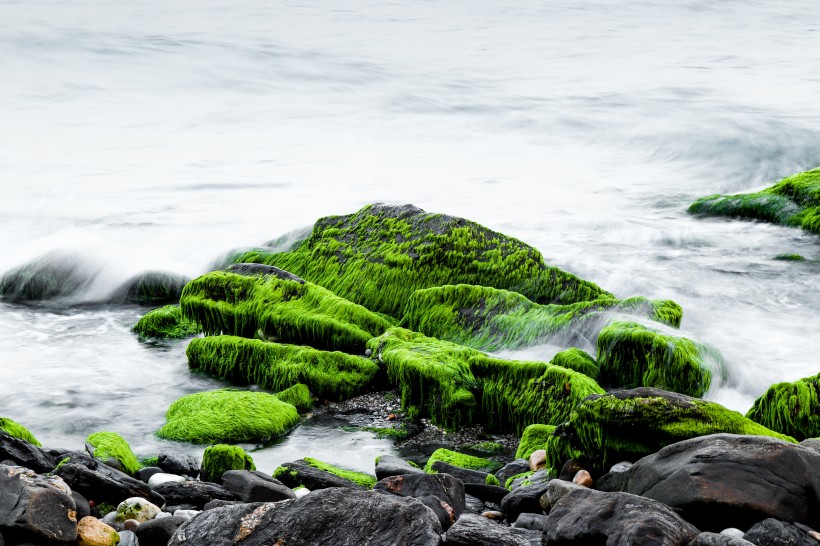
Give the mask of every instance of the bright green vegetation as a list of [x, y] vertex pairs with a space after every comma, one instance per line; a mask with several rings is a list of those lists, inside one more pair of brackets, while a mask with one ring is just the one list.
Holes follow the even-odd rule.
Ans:
[[330, 473], [350, 481], [357, 484], [371, 489], [378, 481], [375, 476], [360, 472], [342, 468], [326, 463], [310, 457], [305, 457], [303, 461], [313, 467]]
[[144, 315], [135, 325], [131, 330], [135, 332], [142, 338], [167, 338], [178, 339], [196, 335], [201, 331], [197, 325], [183, 317], [180, 307], [176, 305], [168, 305], [153, 310]]
[[485, 480], [485, 485], [501, 486], [501, 485], [498, 479], [495, 475], [491, 474], [487, 474], [487, 476]]
[[181, 397], [172, 404], [166, 413], [167, 422], [156, 434], [162, 438], [199, 444], [218, 443], [266, 442], [287, 432], [299, 422], [299, 414], [294, 406], [280, 400], [277, 396], [261, 392], [255, 392], [227, 389], [221, 390], [196, 393]]
[[139, 461], [142, 467], [157, 467], [158, 465], [158, 457], [154, 456], [156, 457], [140, 458]]
[[754, 193], [731, 195], [714, 195], [698, 199], [689, 208], [689, 213], [711, 216], [739, 217], [765, 221], [801, 228], [816, 233], [820, 233], [820, 168], [796, 174], [783, 179], [767, 189]]
[[432, 468], [433, 464], [438, 460], [456, 467], [490, 473], [495, 472], [503, 466], [500, 462], [460, 453], [443, 448], [439, 448], [433, 453], [428, 460], [424, 468], [425, 472], [430, 473], [434, 472]]
[[[504, 485], [505, 488], [510, 489], [514, 480], [521, 478], [524, 478], [530, 476], [536, 472], [534, 471], [527, 471], [522, 473], [516, 474], [512, 476], [507, 479]], [[526, 483], [521, 485], [529, 485], [529, 482], [524, 482]]]
[[806, 258], [801, 255], [797, 254], [781, 254], [774, 256], [773, 260], [784, 261], [806, 261]]
[[566, 460], [567, 453], [576, 450], [599, 471], [622, 460], [633, 461], [656, 452], [664, 446], [691, 438], [718, 433], [770, 436], [794, 443], [793, 438], [771, 430], [748, 419], [739, 413], [729, 410], [718, 404], [679, 394], [642, 388], [588, 397], [573, 412], [568, 422], [563, 425], [561, 435], [553, 436], [554, 442], [547, 448], [549, 464]]
[[231, 336], [213, 336], [193, 339], [186, 349], [190, 367], [231, 381], [236, 384], [256, 384], [263, 388], [275, 391], [285, 389], [302, 382], [318, 397], [329, 400], [343, 400], [361, 393], [376, 378], [379, 368], [372, 360], [339, 352], [328, 352], [302, 346], [289, 345]]
[[251, 456], [244, 451], [242, 447], [222, 444], [218, 444], [206, 448], [203, 455], [200, 476], [201, 480], [219, 482], [225, 471], [232, 470], [256, 470], [254, 462]]
[[685, 338], [667, 335], [633, 322], [614, 322], [600, 332], [597, 341], [599, 380], [601, 384], [628, 388], [644, 386], [653, 387], [698, 397], [706, 392], [711, 382], [713, 373], [724, 374], [722, 362], [717, 352]]
[[585, 301], [564, 305], [553, 304], [541, 305], [534, 303], [519, 293], [490, 287], [461, 284], [435, 287], [416, 291], [410, 297], [404, 309], [402, 326], [441, 339], [483, 350], [498, 350], [504, 348], [516, 348], [545, 342], [558, 333], [568, 329], [577, 330], [587, 326], [593, 328], [606, 312], [627, 313], [659, 321], [678, 328], [682, 317], [681, 307], [670, 300], [653, 301], [640, 297], [620, 301], [610, 297], [602, 297], [593, 301]]
[[206, 334], [227, 334], [250, 338], [259, 338], [361, 354], [368, 339], [379, 335], [392, 325], [390, 321], [317, 285], [271, 274], [244, 275], [228, 271], [214, 271], [193, 280], [185, 286], [180, 301], [184, 316], [200, 325]]
[[548, 440], [552, 437], [556, 427], [552, 425], [532, 424], [525, 428], [522, 434], [516, 453], [516, 458], [522, 458], [527, 459], [535, 451], [547, 448]]
[[103, 517], [109, 513], [116, 512], [117, 507], [113, 505], [108, 503], [103, 502], [96, 505], [98, 509], [100, 517]]
[[801, 379], [792, 383], [784, 382], [773, 385], [759, 398], [755, 402], [753, 406], [746, 415], [751, 420], [775, 431], [794, 437], [799, 441], [820, 436], [820, 373], [818, 375]]
[[308, 387], [302, 383], [298, 383], [286, 389], [276, 393], [275, 396], [280, 400], [296, 407], [300, 413], [304, 413], [310, 410], [314, 404]]
[[351, 215], [325, 217], [317, 221], [310, 236], [288, 252], [271, 253], [259, 250], [248, 252], [236, 258], [236, 262], [254, 262], [276, 266], [324, 287], [345, 298], [375, 311], [399, 318], [407, 298], [416, 290], [449, 284], [468, 284], [493, 287], [515, 291], [538, 303], [572, 303], [610, 295], [597, 286], [558, 269], [547, 266], [537, 250], [515, 239], [490, 230], [472, 221], [439, 214], [429, 214], [409, 204], [401, 207], [373, 204]]
[[495, 442], [488, 441], [464, 446], [467, 449], [475, 451], [492, 455], [497, 454], [504, 451], [504, 447], [501, 443]]
[[577, 348], [570, 348], [556, 354], [550, 362], [551, 364], [576, 371], [593, 379], [597, 379], [599, 372], [598, 365], [594, 358], [584, 351]]
[[0, 431], [1, 431], [13, 437], [24, 440], [38, 447], [42, 447], [42, 445], [26, 427], [8, 418], [0, 417]]
[[88, 436], [85, 442], [94, 448], [93, 457], [103, 462], [107, 462], [111, 459], [115, 460], [122, 467], [123, 471], [131, 475], [135, 474], [142, 467], [126, 440], [116, 433], [112, 432], [95, 432]]

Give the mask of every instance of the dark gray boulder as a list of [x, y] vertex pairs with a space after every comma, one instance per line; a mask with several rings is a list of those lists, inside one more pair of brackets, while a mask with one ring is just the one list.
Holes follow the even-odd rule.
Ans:
[[465, 494], [469, 494], [480, 499], [484, 502], [489, 502], [500, 505], [504, 497], [511, 492], [505, 488], [493, 485], [478, 484], [470, 483], [464, 483]]
[[75, 503], [76, 511], [75, 517], [78, 522], [85, 517], [91, 515], [91, 508], [89, 502], [82, 494], [77, 491], [72, 491], [71, 495]]
[[670, 508], [657, 501], [624, 493], [609, 493], [583, 488], [568, 491], [552, 508], [545, 524], [542, 540], [544, 545], [579, 546], [605, 545], [611, 546], [687, 546], [699, 533], [698, 529], [685, 521]]
[[165, 500], [162, 496], [151, 490], [147, 484], [112, 468], [85, 455], [73, 455], [68, 462], [62, 464], [54, 470], [53, 474], [62, 478], [70, 487], [98, 505], [103, 502], [115, 505], [130, 497], [142, 497], [161, 507], [165, 504]]
[[507, 464], [496, 472], [495, 475], [501, 485], [505, 486], [507, 480], [513, 476], [527, 472], [530, 470], [529, 464], [528, 460], [521, 458], [523, 459], [516, 459]]
[[539, 534], [543, 529], [548, 516], [543, 514], [527, 513], [522, 513], [513, 524], [513, 527], [517, 528], [535, 530], [539, 531]]
[[229, 500], [214, 499], [205, 504], [202, 510], [209, 510], [226, 506], [234, 505], [239, 504], [245, 504], [242, 502], [237, 500], [227, 501]]
[[26, 540], [50, 542], [60, 544], [76, 541], [77, 535], [76, 506], [69, 487], [60, 477], [38, 475], [33, 470], [18, 466], [9, 466], [1, 465], [0, 470], [0, 531], [15, 544]]
[[434, 496], [447, 503], [453, 509], [456, 521], [465, 510], [466, 506], [464, 486], [461, 481], [448, 474], [407, 474], [409, 475], [392, 476], [379, 481], [373, 488], [377, 491], [381, 490], [405, 496], [418, 498], [428, 496]]
[[527, 529], [518, 529], [494, 522], [485, 517], [471, 514], [464, 514], [446, 533], [443, 544], [450, 546], [540, 546], [541, 542], [541, 531], [535, 531]]
[[757, 523], [748, 530], [744, 536], [743, 539], [757, 546], [817, 546], [820, 542], [807, 534], [813, 529], [798, 524], [794, 524], [777, 520], [772, 518], [767, 519]]
[[141, 481], [147, 484], [152, 476], [164, 472], [161, 468], [153, 466], [149, 467], [144, 467], [140, 469], [136, 472], [135, 477]]
[[438, 473], [449, 474], [459, 479], [465, 484], [467, 483], [486, 485], [489, 474], [485, 472], [474, 470], [461, 468], [442, 461], [435, 461], [431, 467], [433, 471]]
[[188, 520], [182, 517], [170, 516], [172, 517], [156, 518], [140, 524], [136, 530], [136, 535], [140, 546], [166, 546], [173, 535], [180, 526]]
[[236, 500], [236, 496], [229, 490], [219, 485], [209, 482], [205, 482], [193, 480], [182, 482], [168, 482], [154, 486], [154, 491], [164, 497], [168, 505], [190, 505], [200, 510], [210, 501], [215, 499], [226, 500]]
[[53, 470], [56, 465], [53, 457], [42, 449], [24, 440], [9, 435], [0, 429], [0, 461], [12, 461], [18, 465], [26, 467], [39, 473], [44, 473]]
[[486, 509], [483, 501], [469, 494], [465, 494], [465, 512], [480, 515]]
[[422, 469], [412, 466], [405, 460], [399, 457], [390, 455], [381, 455], [375, 467], [375, 476], [380, 480], [387, 477], [406, 474], [422, 474], [425, 472]]
[[698, 535], [688, 546], [754, 546], [753, 543], [743, 539], [727, 535], [709, 532], [705, 532]]
[[542, 514], [542, 509], [539, 503], [541, 496], [545, 494], [549, 486], [549, 482], [520, 487], [506, 495], [501, 503], [501, 509], [506, 515], [507, 521], [512, 522], [516, 521], [521, 513], [531, 513]]
[[164, 472], [184, 476], [188, 476], [195, 479], [199, 474], [200, 468], [200, 464], [193, 456], [177, 451], [161, 452], [158, 456], [158, 465]]
[[273, 502], [297, 498], [293, 491], [278, 480], [258, 471], [236, 470], [225, 471], [222, 477], [222, 486], [235, 495], [235, 499], [245, 502]]
[[365, 487], [332, 473], [315, 467], [302, 460], [298, 460], [294, 462], [284, 463], [280, 466], [281, 471], [277, 471], [276, 476], [282, 483], [288, 487], [293, 488], [303, 485], [311, 491], [328, 488], [337, 487], [356, 489], [367, 489]]

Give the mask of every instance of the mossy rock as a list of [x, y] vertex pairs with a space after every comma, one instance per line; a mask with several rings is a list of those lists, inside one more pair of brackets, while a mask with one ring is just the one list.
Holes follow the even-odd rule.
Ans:
[[768, 436], [795, 443], [794, 438], [778, 433], [716, 403], [654, 388], [639, 388], [589, 397], [576, 407], [569, 420], [556, 430], [547, 450], [549, 467], [565, 463], [567, 454], [574, 450], [594, 468], [600, 471], [617, 462], [626, 460], [633, 462], [666, 446], [690, 438], [719, 433]]
[[166, 305], [166, 306], [155, 309], [145, 314], [135, 325], [132, 330], [142, 338], [159, 338], [180, 339], [196, 335], [200, 332], [200, 328], [194, 323], [183, 317], [180, 307], [177, 305]]
[[548, 441], [556, 430], [556, 426], [539, 424], [532, 424], [525, 428], [522, 434], [516, 453], [516, 458], [528, 459], [533, 452], [542, 449], [546, 449]]
[[298, 383], [304, 383], [317, 397], [328, 400], [343, 400], [362, 393], [376, 378], [380, 367], [372, 360], [339, 352], [324, 351], [302, 346], [283, 344], [231, 336], [212, 336], [193, 339], [188, 346], [187, 353], [190, 368], [229, 380], [236, 384], [256, 384], [263, 388], [278, 391], [288, 388]]
[[292, 429], [299, 422], [299, 414], [294, 406], [281, 400], [277, 396], [262, 392], [256, 392], [228, 389], [202, 392], [184, 396], [175, 401], [166, 412], [167, 423], [156, 432], [158, 436], [165, 439], [199, 444], [218, 443], [263, 443], [280, 436]]
[[134, 303], [142, 305], [160, 305], [166, 303], [174, 303], [178, 302], [183, 288], [190, 279], [182, 275], [160, 271], [148, 271], [135, 276], [127, 281], [115, 291], [110, 300], [115, 302]]
[[231, 271], [214, 271], [193, 280], [185, 286], [179, 303], [186, 318], [200, 325], [206, 334], [224, 334], [311, 346], [315, 348], [344, 351], [354, 354], [362, 354], [368, 340], [383, 333], [392, 323], [385, 318], [343, 298], [320, 286], [304, 281], [274, 267], [240, 264]]
[[773, 385], [760, 397], [756, 400], [753, 406], [745, 416], [750, 419], [770, 429], [795, 438], [799, 441], [820, 436], [820, 373], [818, 375], [801, 379], [792, 383], [786, 382]]
[[707, 391], [715, 373], [722, 377], [725, 373], [722, 361], [716, 351], [686, 338], [668, 335], [634, 322], [615, 322], [604, 328], [600, 333], [597, 340], [599, 375], [598, 379], [602, 385], [621, 388], [654, 387], [692, 396], [700, 397]]
[[305, 457], [302, 461], [313, 467], [335, 475], [367, 488], [371, 489], [378, 481], [375, 476], [365, 473], [343, 468], [309, 457]]
[[0, 431], [1, 431], [13, 437], [24, 440], [38, 447], [42, 447], [42, 445], [26, 427], [8, 418], [0, 417]]
[[495, 455], [500, 453], [505, 450], [505, 446], [498, 442], [489, 441], [481, 442], [480, 443], [472, 444], [464, 446], [465, 449], [473, 451], [490, 455]]
[[301, 413], [309, 412], [313, 405], [313, 400], [308, 387], [301, 383], [299, 383], [277, 393], [274, 395], [282, 401], [292, 405]]
[[770, 222], [800, 228], [820, 235], [820, 169], [814, 169], [786, 177], [767, 189], [754, 193], [727, 195], [714, 195], [698, 199], [688, 209], [690, 213], [707, 216], [715, 216], [736, 217]]
[[123, 437], [116, 433], [112, 432], [95, 432], [88, 436], [86, 440], [87, 447], [90, 446], [88, 450], [94, 458], [99, 460], [130, 475], [134, 475], [142, 467], [137, 458], [132, 451], [128, 443]]
[[252, 457], [245, 450], [238, 446], [222, 444], [218, 444], [206, 448], [203, 455], [200, 472], [200, 480], [221, 483], [221, 478], [224, 472], [231, 470], [257, 470]]
[[428, 473], [434, 473], [432, 467], [435, 462], [440, 461], [461, 468], [489, 473], [492, 473], [500, 469], [503, 465], [496, 461], [461, 453], [443, 448], [439, 448], [433, 453], [428, 460], [423, 470]]
[[556, 354], [550, 362], [550, 364], [573, 370], [593, 379], [598, 379], [599, 371], [598, 365], [594, 358], [584, 351], [577, 348], [570, 348]]
[[629, 314], [654, 320], [678, 327], [682, 317], [681, 307], [672, 301], [654, 301], [639, 297], [621, 301], [609, 297], [563, 305], [556, 304], [540, 305], [515, 292], [490, 287], [461, 284], [442, 286], [418, 290], [411, 295], [404, 309], [401, 326], [441, 339], [484, 350], [512, 349], [546, 342], [558, 334], [591, 337], [602, 327], [607, 313]]
[[287, 252], [249, 251], [237, 257], [236, 261], [268, 264], [284, 269], [371, 310], [400, 318], [404, 304], [415, 290], [448, 284], [468, 284], [506, 289], [520, 293], [536, 303], [570, 303], [593, 300], [609, 294], [597, 286], [558, 269], [546, 265], [540, 252], [518, 240], [490, 230], [472, 221], [440, 214], [429, 214], [412, 205], [396, 206], [372, 204], [351, 215], [325, 217], [317, 221], [310, 236]]

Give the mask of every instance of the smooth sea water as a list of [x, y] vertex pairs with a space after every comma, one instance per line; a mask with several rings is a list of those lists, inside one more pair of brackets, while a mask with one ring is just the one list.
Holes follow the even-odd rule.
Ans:
[[[117, 430], [141, 456], [173, 445], [153, 437], [169, 404], [183, 394], [224, 386], [222, 382], [187, 371], [184, 342], [142, 344], [129, 330], [145, 308], [97, 304], [136, 272], [158, 269], [196, 276], [234, 249], [254, 246], [312, 224], [321, 215], [350, 213], [371, 202], [412, 203], [428, 211], [463, 216], [533, 244], [551, 264], [595, 282], [620, 297], [638, 295], [678, 301], [685, 310], [681, 333], [720, 350], [730, 373], [706, 397], [743, 412], [770, 384], [820, 373], [820, 265], [772, 260], [788, 252], [820, 259], [818, 236], [770, 224], [690, 217], [685, 208], [700, 195], [758, 189], [783, 176], [820, 164], [820, 4], [810, 1], [536, 2], [515, 1], [277, 2], [209, 0], [0, 1], [0, 273], [55, 251], [82, 268], [88, 285], [72, 299], [25, 305], [0, 303], [0, 413], [27, 425], [45, 445], [78, 448], [93, 430]], [[370, 471], [376, 454], [393, 450], [391, 442], [317, 423], [299, 427], [278, 444], [252, 453], [263, 471], [306, 454]], [[548, 359], [557, 346], [531, 348], [512, 356]]]

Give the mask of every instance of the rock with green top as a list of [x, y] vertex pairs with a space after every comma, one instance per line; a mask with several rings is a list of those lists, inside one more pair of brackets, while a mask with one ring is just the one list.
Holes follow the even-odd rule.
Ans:
[[594, 358], [583, 350], [576, 348], [570, 348], [557, 353], [550, 362], [550, 364], [573, 370], [593, 379], [597, 379], [599, 374], [598, 364]]
[[166, 423], [156, 434], [165, 439], [201, 444], [216, 443], [263, 443], [280, 436], [292, 429], [299, 422], [299, 414], [295, 407], [272, 394], [232, 389], [221, 389], [214, 391], [210, 391], [186, 395], [175, 401], [166, 412]]
[[118, 434], [113, 432], [95, 432], [86, 438], [86, 448], [93, 457], [112, 467], [122, 471], [132, 476], [142, 467], [126, 440]]
[[272, 476], [289, 487], [294, 488], [304, 486], [311, 491], [333, 487], [363, 488], [370, 489], [377, 481], [376, 476], [336, 466], [310, 457], [280, 465]]
[[601, 331], [597, 340], [599, 375], [598, 379], [602, 385], [621, 388], [652, 387], [697, 397], [701, 396], [708, 390], [714, 374], [721, 378], [725, 373], [722, 361], [716, 351], [686, 338], [670, 335], [634, 322], [614, 322]]
[[297, 383], [297, 384], [276, 393], [274, 395], [282, 401], [290, 404], [297, 408], [300, 413], [308, 412], [313, 407], [313, 400], [309, 388], [305, 385], [301, 383]]
[[135, 325], [132, 330], [142, 338], [173, 339], [180, 339], [196, 335], [200, 332], [200, 328], [195, 324], [184, 317], [178, 305], [166, 305], [166, 306], [155, 309], [145, 314]]
[[750, 419], [770, 429], [795, 438], [800, 441], [820, 436], [820, 374], [789, 383], [785, 382], [773, 385], [760, 397], [756, 400], [753, 406], [745, 416]]
[[472, 456], [443, 448], [439, 448], [433, 453], [428, 460], [424, 468], [424, 472], [431, 473], [433, 470], [433, 465], [438, 461], [446, 463], [450, 465], [469, 470], [476, 470], [481, 472], [492, 473], [504, 466], [499, 462], [479, 457]]
[[342, 400], [361, 394], [375, 379], [379, 370], [378, 365], [370, 359], [335, 351], [324, 351], [308, 347], [230, 336], [211, 336], [192, 340], [187, 349], [187, 355], [191, 369], [202, 371], [238, 384], [255, 384], [274, 391], [285, 389], [302, 382], [318, 397], [327, 400]]
[[525, 428], [522, 434], [516, 453], [516, 459], [528, 459], [533, 452], [542, 449], [546, 449], [548, 441], [553, 435], [557, 426], [538, 424], [532, 424]]
[[38, 447], [42, 447], [41, 444], [27, 428], [9, 418], [0, 417], [0, 432], [3, 432], [13, 437], [24, 440]]
[[132, 497], [121, 502], [116, 509], [116, 521], [120, 523], [130, 519], [143, 523], [154, 518], [162, 510], [157, 506], [144, 498], [138, 497]]
[[770, 222], [793, 227], [798, 227], [811, 232], [820, 234], [820, 168], [799, 173], [785, 178], [772, 186], [759, 192], [733, 195], [714, 195], [698, 199], [688, 209], [690, 213], [705, 216], [715, 216], [736, 217]]
[[257, 470], [252, 457], [245, 450], [238, 446], [222, 444], [218, 444], [206, 448], [203, 455], [200, 473], [200, 480], [221, 483], [222, 474], [229, 470]]

